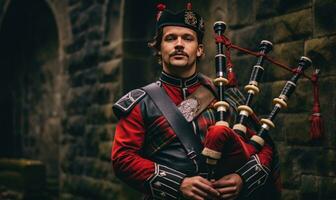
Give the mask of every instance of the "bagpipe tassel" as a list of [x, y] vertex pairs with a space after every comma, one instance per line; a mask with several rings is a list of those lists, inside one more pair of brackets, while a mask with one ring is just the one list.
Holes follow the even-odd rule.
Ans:
[[227, 75], [229, 83], [227, 84], [232, 87], [238, 86], [237, 85], [237, 79], [235, 74], [232, 68], [233, 67], [229, 68], [228, 69]]
[[313, 87], [313, 93], [314, 99], [313, 106], [313, 110], [309, 120], [310, 120], [311, 124], [310, 132], [310, 136], [312, 140], [317, 140], [322, 138], [324, 130], [322, 117], [320, 111], [319, 94], [318, 75], [318, 69], [313, 75], [311, 81], [312, 79]]

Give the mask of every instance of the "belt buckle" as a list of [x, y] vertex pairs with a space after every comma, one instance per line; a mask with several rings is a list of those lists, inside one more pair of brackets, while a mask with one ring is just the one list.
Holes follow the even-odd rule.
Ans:
[[196, 155], [197, 156], [196, 152], [192, 150], [193, 151], [191, 151], [187, 154], [190, 159], [195, 159]]

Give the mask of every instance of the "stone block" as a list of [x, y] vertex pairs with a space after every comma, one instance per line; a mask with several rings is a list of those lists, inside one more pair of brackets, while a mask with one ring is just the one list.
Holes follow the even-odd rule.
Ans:
[[226, 23], [230, 25], [230, 27], [235, 27], [252, 24], [255, 20], [255, 16], [254, 1], [234, 0], [227, 0], [226, 3], [226, 8], [227, 8], [226, 12], [231, 14], [226, 15]]
[[85, 49], [85, 53], [83, 57], [83, 63], [85, 66], [92, 67], [96, 67], [98, 65], [99, 51], [100, 45], [99, 47], [99, 42], [88, 42]]
[[60, 195], [60, 199], [65, 200], [83, 200], [84, 198], [77, 196], [72, 195], [74, 194], [67, 193], [63, 193], [63, 191]]
[[312, 1], [310, 0], [299, 0], [295, 1], [287, 0], [281, 0], [277, 2], [277, 9], [279, 12], [280, 13], [286, 13], [299, 10], [302, 10], [306, 8], [310, 8], [312, 5]]
[[320, 199], [335, 199], [336, 195], [336, 178], [334, 177], [321, 177], [321, 185], [319, 189], [320, 189]]
[[103, 23], [103, 19], [104, 9], [102, 5], [98, 4], [94, 4], [94, 5], [90, 7], [87, 14], [89, 18], [88, 21], [91, 27], [101, 27], [102, 23]]
[[109, 140], [109, 141], [114, 139], [114, 137], [116, 129], [116, 124], [108, 124], [110, 125], [106, 125], [107, 132], [107, 136], [106, 137], [102, 137], [101, 139], [106, 141]]
[[74, 35], [82, 33], [86, 31], [87, 31], [87, 30], [90, 26], [89, 20], [89, 16], [84, 14], [82, 14], [78, 16], [75, 22], [72, 27], [72, 32]]
[[101, 199], [116, 199], [118, 194], [120, 193], [121, 187], [120, 185], [107, 181], [95, 179], [91, 177], [85, 176], [73, 176], [67, 175], [63, 182], [64, 187], [64, 191], [67, 193], [73, 194], [77, 196], [84, 197], [90, 199], [94, 198]]
[[303, 145], [308, 144], [310, 140], [309, 128], [309, 115], [305, 113], [301, 114], [287, 114], [286, 117], [283, 122], [282, 126], [285, 126], [282, 128], [283, 134], [284, 134], [286, 138], [286, 142], [290, 145], [299, 145], [299, 144]]
[[302, 175], [301, 180], [302, 183], [300, 187], [300, 195], [301, 199], [313, 200], [318, 199], [319, 199], [319, 190], [320, 182], [319, 177], [314, 176], [310, 175]]
[[113, 41], [113, 43], [111, 42], [112, 43], [108, 46], [105, 46], [102, 48], [101, 49], [98, 60], [100, 62], [108, 62], [113, 60], [114, 59], [121, 59], [122, 56], [124, 52], [123, 52], [122, 48], [122, 44], [123, 44], [121, 40], [116, 40], [118, 41]]
[[62, 148], [61, 148], [59, 153], [60, 157], [61, 167], [65, 172], [67, 171], [70, 164], [75, 158], [78, 155], [85, 153], [83, 150], [83, 145], [78, 141], [83, 139], [80, 139], [76, 138], [77, 142], [75, 143], [61, 145]]
[[307, 9], [292, 13], [278, 17], [275, 18], [271, 20], [272, 25], [273, 41], [274, 43], [278, 43], [291, 41], [295, 40], [308, 38], [313, 32], [313, 21], [311, 11], [311, 9]]
[[77, 4], [76, 6], [72, 6], [69, 10], [69, 12], [70, 20], [71, 24], [75, 24], [81, 15], [81, 9], [79, 3], [77, 7]]
[[279, 113], [274, 121], [275, 127], [274, 129], [271, 129], [269, 133], [273, 139], [274, 140], [277, 142], [282, 141], [282, 142], [285, 141], [286, 136], [286, 132], [285, 130], [288, 124], [286, 123], [288, 115], [288, 114]]
[[98, 147], [100, 142], [100, 139], [98, 134], [94, 132], [88, 132], [86, 131], [84, 138], [84, 142], [85, 154], [86, 156], [93, 157], [97, 156], [99, 149]]
[[85, 69], [75, 72], [74, 73], [71, 77], [71, 85], [74, 87], [80, 87], [86, 85], [91, 85], [97, 82], [98, 80], [98, 76], [97, 69], [95, 68], [88, 68], [90, 69]]
[[318, 36], [328, 35], [332, 33], [336, 33], [336, 15], [335, 11], [336, 7], [336, 2], [333, 0], [317, 0], [315, 1], [314, 2], [314, 17], [315, 21], [314, 24], [315, 34]]
[[271, 1], [265, 0], [258, 0], [257, 3], [256, 9], [257, 19], [265, 19], [265, 18], [283, 14], [304, 9], [309, 8], [313, 5], [311, 5], [311, 0], [299, 0], [295, 1], [287, 0], [275, 0]]
[[281, 154], [280, 161], [281, 176], [283, 187], [287, 189], [298, 189], [300, 185], [300, 181], [301, 176], [300, 172], [296, 169], [297, 163], [297, 157], [300, 153], [301, 151], [297, 149], [291, 149], [293, 148], [287, 146], [285, 147], [279, 145], [277, 149], [281, 149], [281, 151], [279, 150], [280, 156]]
[[81, 136], [83, 135], [85, 131], [86, 119], [84, 116], [72, 116], [68, 118], [67, 123], [65, 129], [65, 131], [71, 135], [77, 136]]
[[6, 186], [15, 190], [18, 190], [23, 192], [24, 199], [40, 199], [45, 197], [44, 188], [45, 190], [46, 176], [46, 170], [45, 165], [41, 162], [36, 160], [18, 159], [0, 159], [0, 184]]
[[80, 2], [82, 1], [78, 0], [69, 0], [68, 3], [69, 6], [72, 6], [79, 3]]
[[336, 36], [333, 36], [329, 37], [324, 37], [312, 39], [305, 42], [305, 55], [312, 59], [314, 65], [320, 68], [321, 69], [321, 73], [325, 75], [335, 75], [336, 73], [335, 65], [336, 61]]
[[87, 39], [91, 41], [97, 40], [100, 41], [103, 39], [103, 35], [104, 35], [102, 31], [98, 28], [94, 27], [91, 27], [87, 32]]
[[101, 142], [99, 145], [99, 158], [104, 161], [109, 161], [111, 160], [110, 156], [111, 158], [112, 141], [107, 141], [109, 142]]
[[102, 111], [102, 106], [100, 105], [96, 105], [96, 104], [89, 107], [87, 113], [87, 122], [90, 124], [103, 124], [107, 122], [107, 120], [104, 116], [104, 113]]
[[[279, 147], [281, 166], [281, 172], [283, 176], [284, 186], [290, 188], [297, 188], [300, 184], [300, 174], [309, 174], [323, 176], [335, 176], [335, 168], [334, 170], [335, 158], [332, 156], [335, 156], [335, 151], [331, 150], [324, 149], [321, 147], [316, 147], [312, 145], [308, 146], [293, 146], [286, 144], [282, 143], [277, 147]], [[293, 182], [291, 181], [296, 180]], [[296, 177], [296, 179], [293, 178]]]
[[90, 135], [96, 135], [94, 136], [88, 136], [91, 137], [98, 137], [99, 139], [99, 141], [112, 141], [114, 136], [115, 128], [116, 130], [116, 125], [114, 124], [108, 124], [104, 125], [87, 125], [85, 130], [85, 134]]
[[81, 1], [81, 3], [80, 8], [82, 12], [90, 8], [95, 4], [94, 0], [84, 0], [86, 1]]
[[293, 190], [283, 189], [282, 194], [282, 198], [280, 199], [287, 200], [298, 200], [299, 198], [299, 191], [297, 190]]
[[114, 59], [110, 61], [103, 63], [98, 66], [98, 74], [100, 82], [107, 82], [118, 81], [120, 78], [120, 70], [122, 66], [121, 59]]
[[95, 87], [95, 90], [93, 90], [93, 102], [101, 105], [113, 102], [115, 99], [115, 97], [120, 95], [120, 84], [118, 83], [103, 83], [105, 84], [100, 84]]
[[[295, 68], [297, 67], [299, 58], [304, 55], [304, 42], [302, 41], [296, 41], [292, 42], [282, 43], [274, 45], [273, 51], [270, 52], [269, 55], [271, 58], [276, 60], [281, 63], [289, 66], [290, 67]], [[269, 61], [265, 61], [264, 72], [264, 81], [269, 82], [279, 80], [287, 80], [290, 76], [291, 78], [292, 73], [282, 68], [270, 63]]]
[[[307, 146], [303, 147], [297, 146], [291, 146], [284, 143], [279, 143], [278, 147], [280, 155], [281, 167], [281, 172], [283, 183], [284, 188], [289, 189], [304, 189], [301, 187], [309, 187], [312, 185], [306, 185], [309, 183], [302, 183], [307, 179], [302, 179], [302, 174], [309, 174], [313, 175], [326, 176], [334, 176], [335, 171], [332, 166], [335, 161], [331, 158], [335, 152], [331, 152], [320, 147]], [[320, 187], [317, 191], [321, 191]]]
[[297, 85], [295, 89], [295, 90], [288, 101], [288, 107], [285, 112], [300, 112], [309, 113], [312, 111], [313, 103], [313, 90], [312, 85], [310, 81], [306, 79], [302, 79], [297, 82]]
[[[77, 52], [83, 48], [86, 42], [86, 38], [84, 34], [79, 34], [81, 35], [76, 35], [73, 40], [71, 44], [65, 46], [65, 51], [67, 54], [71, 54]], [[71, 65], [75, 65], [74, 63], [70, 63], [69, 68], [70, 69], [76, 67]], [[73, 67], [70, 67], [71, 66]]]
[[87, 108], [92, 102], [92, 96], [90, 96], [90, 92], [91, 88], [87, 86], [83, 86], [85, 87], [81, 87], [71, 88], [68, 95], [67, 96], [68, 99], [66, 100], [67, 104], [66, 103], [66, 108], [68, 112], [68, 115], [80, 115], [85, 113], [87, 109]]
[[20, 191], [16, 191], [12, 189], [8, 188], [4, 186], [0, 186], [0, 199], [5, 199], [16, 200], [20, 200], [24, 199], [24, 194]]
[[0, 172], [0, 182], [1, 186], [5, 185], [7, 187], [14, 189], [21, 189], [21, 191], [24, 187], [24, 182], [23, 178], [20, 173], [21, 172], [11, 171], [11, 169], [1, 169]]
[[272, 16], [276, 15], [278, 13], [277, 9], [279, 2], [279, 0], [275, 0], [271, 1], [267, 0], [260, 0], [256, 1], [256, 17], [257, 19], [261, 19]]
[[80, 163], [80, 165], [85, 166], [83, 172], [85, 174], [97, 179], [111, 180], [114, 178], [115, 178], [112, 174], [112, 167], [110, 162], [107, 162], [101, 161], [98, 159], [90, 157], [77, 157], [76, 160], [76, 162]]
[[267, 22], [255, 24], [254, 26], [249, 26], [238, 29], [230, 32], [230, 37], [233, 44], [238, 45], [244, 48], [251, 49], [249, 50], [257, 51], [259, 43], [263, 40], [268, 40], [272, 42], [273, 42], [274, 32], [274, 24], [270, 21], [265, 21]]

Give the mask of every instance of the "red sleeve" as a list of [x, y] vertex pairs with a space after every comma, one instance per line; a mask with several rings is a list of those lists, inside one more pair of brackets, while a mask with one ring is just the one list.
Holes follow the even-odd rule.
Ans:
[[[259, 153], [257, 153], [258, 156], [261, 164], [269, 169], [271, 168], [272, 158], [273, 154], [273, 150], [271, 146], [265, 142], [265, 144]], [[251, 138], [254, 135], [256, 135], [256, 131], [255, 133], [252, 129], [247, 128], [247, 133], [249, 137], [247, 138]]]
[[145, 130], [143, 120], [141, 113], [140, 107], [138, 104], [130, 113], [130, 114], [123, 118], [121, 118], [117, 125], [114, 140], [112, 147], [112, 153], [111, 157], [113, 166], [116, 176], [130, 185], [139, 190], [143, 192], [147, 193], [150, 191], [146, 191], [145, 182], [153, 175], [155, 170], [155, 166], [154, 162], [144, 158], [140, 155], [141, 148], [143, 147], [145, 136]]

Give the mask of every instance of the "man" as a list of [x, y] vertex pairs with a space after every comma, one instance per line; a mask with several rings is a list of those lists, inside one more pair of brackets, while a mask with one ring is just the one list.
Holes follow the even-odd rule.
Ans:
[[[269, 146], [265, 146], [261, 152], [242, 164], [241, 168], [214, 181], [207, 180], [203, 175], [205, 171], [204, 163], [200, 154], [192, 157], [186, 153], [183, 141], [174, 130], [151, 97], [142, 89], [136, 89], [123, 96], [113, 107], [115, 113], [120, 120], [117, 126], [112, 151], [112, 159], [115, 172], [118, 177], [130, 185], [146, 194], [149, 199], [193, 199], [197, 200], [206, 199], [235, 199], [241, 192], [243, 196], [248, 196], [259, 187], [264, 185], [269, 175], [273, 151]], [[157, 55], [162, 66], [162, 74], [157, 84], [163, 89], [173, 103], [180, 108], [185, 101], [201, 87], [205, 87], [209, 91], [215, 93], [211, 81], [196, 71], [197, 60], [203, 56], [204, 52], [202, 41], [204, 32], [203, 18], [189, 8], [178, 13], [173, 13], [168, 10], [161, 9], [157, 19], [157, 35], [149, 45], [157, 50]], [[210, 126], [215, 123], [215, 115], [212, 107], [209, 103], [201, 112], [189, 120], [193, 128], [193, 137], [197, 140], [203, 140]], [[239, 102], [242, 100], [232, 98], [231, 102]]]

